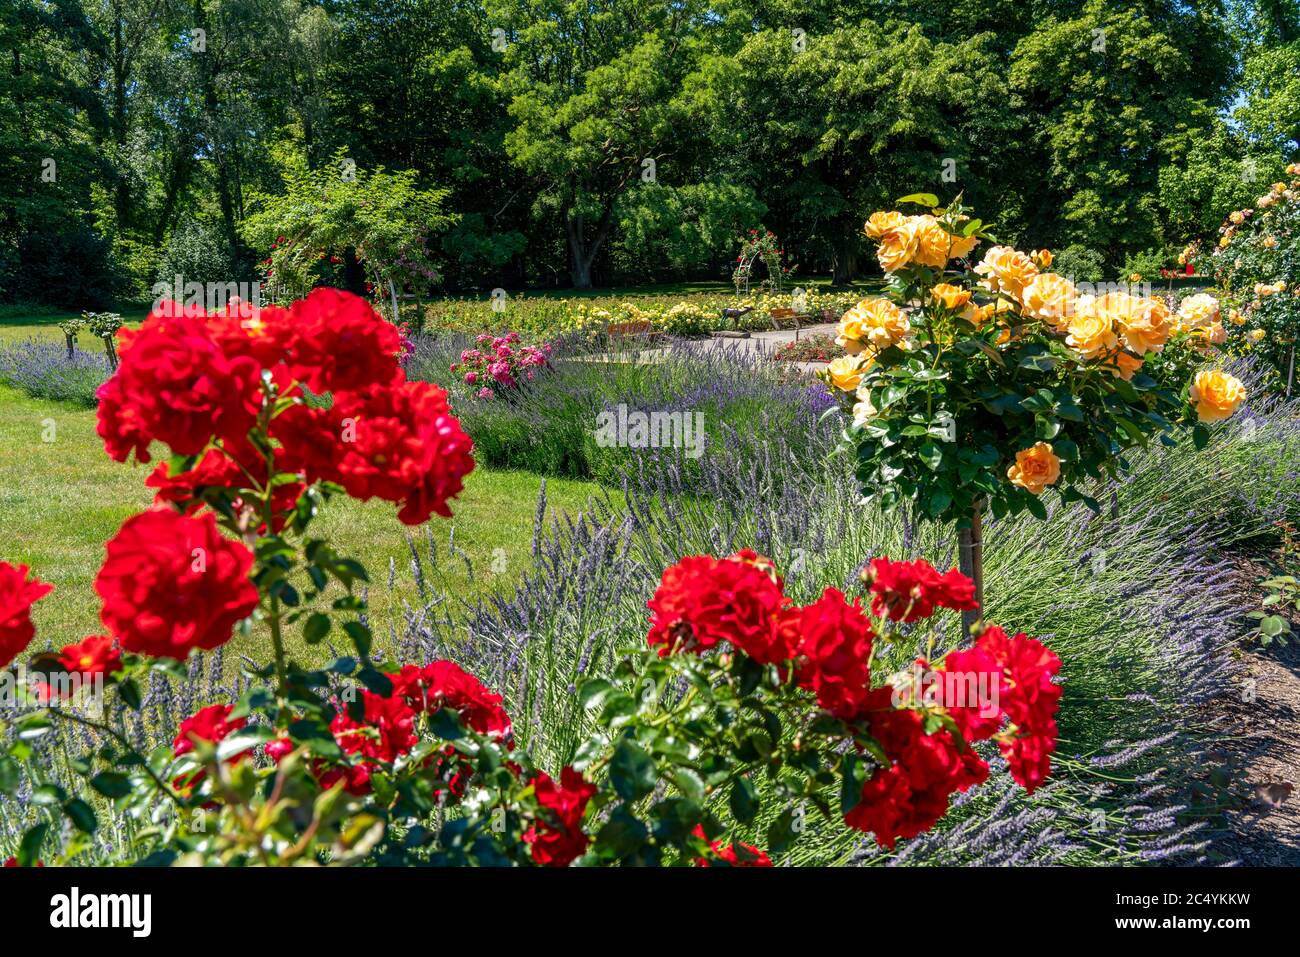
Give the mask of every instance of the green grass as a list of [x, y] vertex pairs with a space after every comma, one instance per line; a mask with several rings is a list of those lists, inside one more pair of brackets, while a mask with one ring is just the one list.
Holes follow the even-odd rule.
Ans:
[[[56, 585], [56, 591], [34, 608], [38, 648], [47, 642], [59, 646], [102, 631], [93, 581], [103, 557], [104, 545], [126, 517], [150, 505], [151, 493], [142, 483], [153, 466], [117, 464], [107, 457], [95, 432], [95, 413], [25, 396], [0, 385], [0, 560], [29, 564], [40, 579]], [[463, 559], [444, 563], [441, 587], [459, 595], [513, 586], [528, 560], [541, 478], [531, 473], [478, 469], [468, 478], [465, 491], [453, 505], [454, 520], [431, 519], [431, 532], [442, 547], [454, 528], [456, 545], [474, 566], [472, 580]], [[377, 586], [371, 590], [373, 626], [383, 633], [405, 599], [415, 601], [407, 534], [423, 538], [425, 529], [404, 527], [396, 518], [396, 506], [378, 500], [367, 503], [335, 499], [314, 528], [365, 564]], [[553, 513], [581, 511], [597, 487], [588, 483], [548, 479], [548, 504]], [[254, 635], [252, 647], [237, 638], [230, 648], [263, 659], [260, 635]], [[392, 560], [397, 582], [391, 591], [383, 586]]]

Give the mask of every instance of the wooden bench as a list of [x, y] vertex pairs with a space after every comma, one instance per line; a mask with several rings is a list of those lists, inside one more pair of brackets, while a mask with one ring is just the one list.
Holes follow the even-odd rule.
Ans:
[[627, 339], [640, 339], [647, 342], [665, 338], [665, 333], [648, 321], [642, 320], [622, 323], [611, 323], [606, 326], [606, 335], [611, 341]]
[[807, 322], [813, 318], [810, 314], [799, 312], [792, 308], [782, 307], [769, 310], [769, 315], [774, 329], [778, 330], [782, 328], [782, 323], [792, 321], [796, 332], [795, 341], [799, 339], [801, 324]]

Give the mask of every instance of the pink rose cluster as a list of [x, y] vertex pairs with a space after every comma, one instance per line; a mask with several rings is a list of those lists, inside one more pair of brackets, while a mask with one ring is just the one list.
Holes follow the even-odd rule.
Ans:
[[520, 333], [512, 331], [502, 336], [482, 334], [476, 337], [477, 348], [463, 351], [458, 362], [450, 364], [450, 372], [462, 374], [467, 385], [479, 387], [477, 392], [478, 398], [491, 399], [503, 392], [518, 388], [522, 382], [533, 381], [538, 373], [548, 365], [552, 351], [552, 345], [546, 342], [538, 346], [520, 345]]

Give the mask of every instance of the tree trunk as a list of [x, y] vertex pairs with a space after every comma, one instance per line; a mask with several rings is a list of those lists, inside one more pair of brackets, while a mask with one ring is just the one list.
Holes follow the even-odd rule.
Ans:
[[959, 556], [959, 567], [961, 572], [975, 582], [975, 598], [979, 605], [979, 610], [962, 612], [963, 644], [971, 638], [973, 631], [979, 627], [983, 616], [984, 597], [983, 582], [983, 551], [982, 514], [983, 502], [978, 502], [973, 510], [971, 527], [958, 530]]
[[847, 285], [855, 278], [857, 271], [857, 256], [851, 245], [854, 240], [846, 240], [837, 251], [834, 262], [832, 284], [837, 286]]

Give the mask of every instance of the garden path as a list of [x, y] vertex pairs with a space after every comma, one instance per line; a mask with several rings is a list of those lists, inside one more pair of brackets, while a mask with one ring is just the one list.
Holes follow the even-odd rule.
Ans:
[[[1276, 642], [1264, 648], [1252, 643], [1243, 648], [1244, 666], [1239, 693], [1228, 705], [1222, 716], [1220, 746], [1210, 764], [1223, 767], [1230, 782], [1230, 805], [1225, 810], [1228, 828], [1220, 843], [1226, 856], [1248, 866], [1300, 866], [1300, 781], [1300, 642], [1293, 639], [1286, 646]], [[1248, 560], [1242, 563], [1241, 583], [1248, 593], [1259, 592], [1258, 582], [1267, 575], [1267, 569]], [[1300, 621], [1293, 621], [1293, 633], [1300, 636]], [[1263, 594], [1252, 594], [1254, 606]]]

